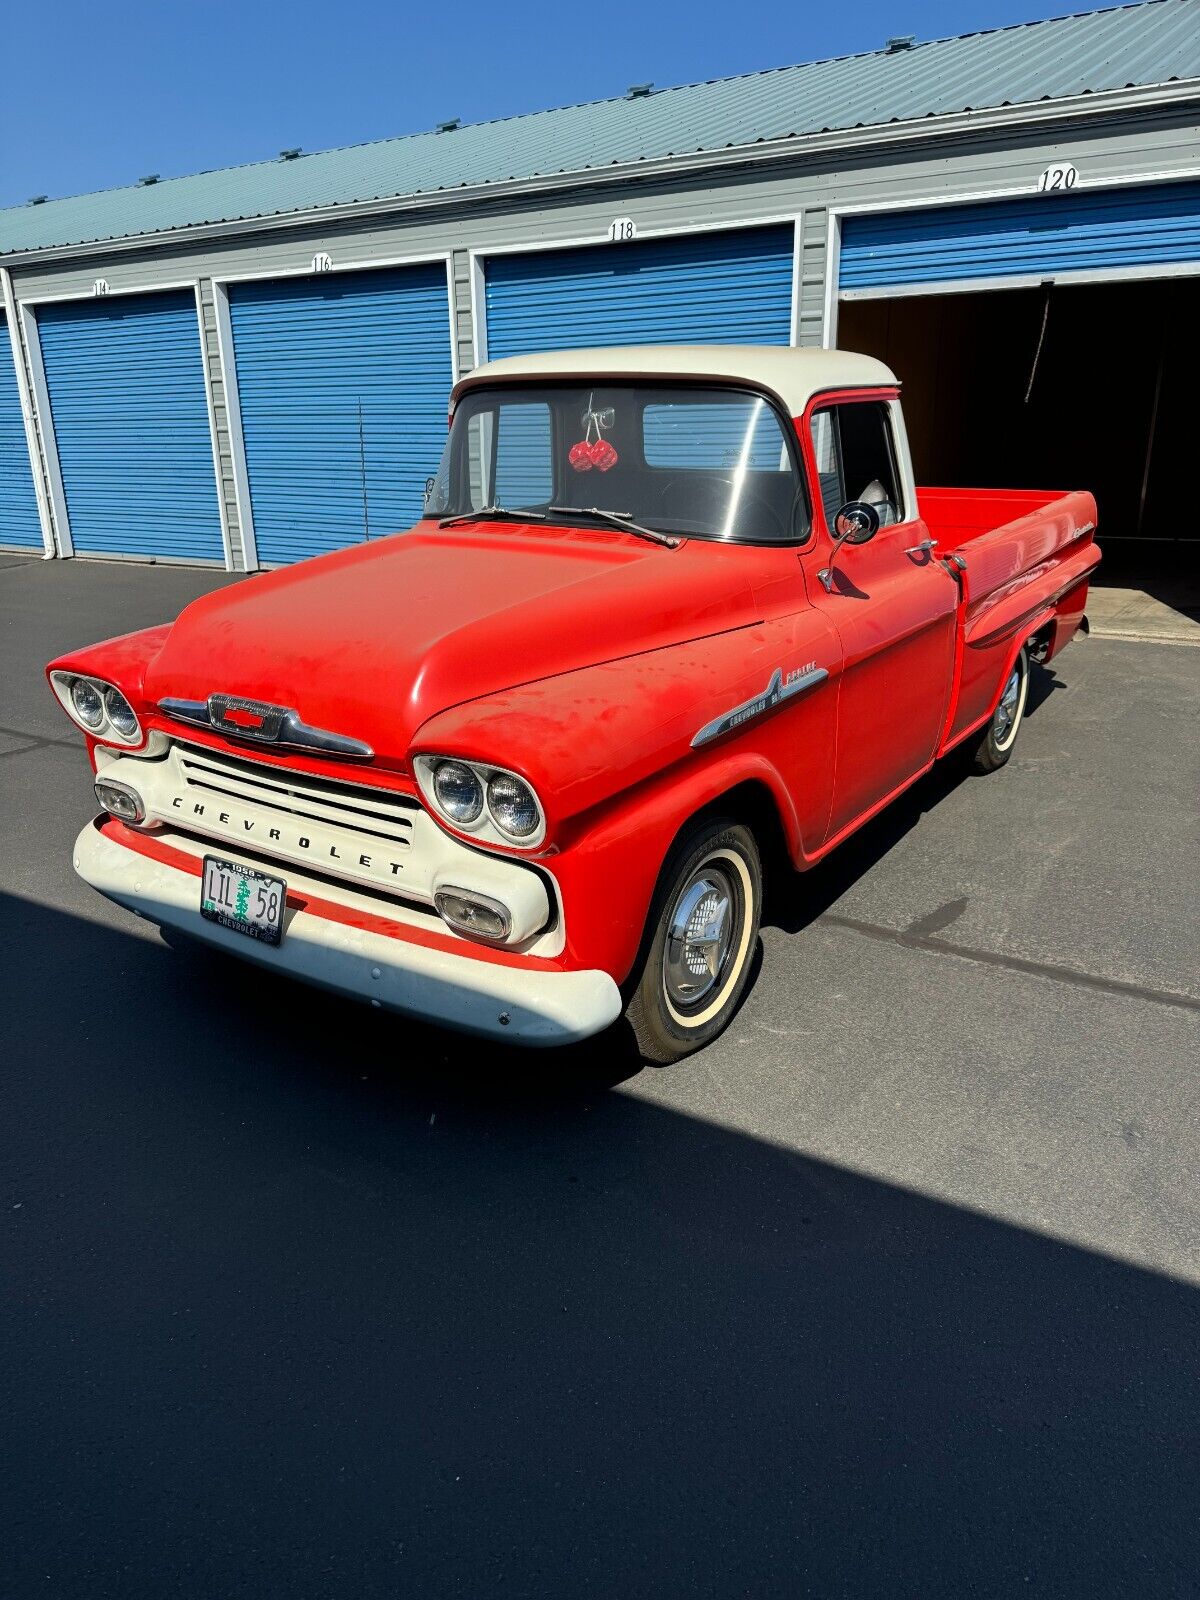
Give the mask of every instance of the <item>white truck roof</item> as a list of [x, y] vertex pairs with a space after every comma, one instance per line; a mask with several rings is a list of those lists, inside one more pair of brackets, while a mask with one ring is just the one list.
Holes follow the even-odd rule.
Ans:
[[898, 387], [898, 380], [885, 364], [872, 357], [841, 350], [745, 345], [651, 345], [647, 346], [587, 348], [499, 359], [476, 368], [455, 386], [455, 396], [488, 381], [516, 379], [619, 378], [705, 379], [753, 384], [774, 393], [791, 416], [798, 416], [814, 394], [832, 389], [862, 387]]

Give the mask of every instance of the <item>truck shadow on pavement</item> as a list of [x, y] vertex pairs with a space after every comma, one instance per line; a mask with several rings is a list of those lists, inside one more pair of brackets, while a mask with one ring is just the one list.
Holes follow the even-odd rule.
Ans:
[[1187, 1593], [1195, 1580], [1200, 1295], [1174, 1280], [924, 1197], [608, 1086], [628, 1074], [602, 1054], [525, 1057], [384, 1017], [215, 959], [183, 958], [153, 939], [9, 898], [3, 1096], [4, 1355], [0, 1383], [9, 1466], [1, 1490], [7, 1594], [705, 1596]]

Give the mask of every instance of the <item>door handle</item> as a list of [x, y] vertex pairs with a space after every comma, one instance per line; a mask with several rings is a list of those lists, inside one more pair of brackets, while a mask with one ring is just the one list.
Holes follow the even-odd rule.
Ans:
[[927, 538], [916, 545], [906, 548], [904, 553], [909, 555], [922, 554], [927, 554], [937, 547], [938, 541], [933, 538]]

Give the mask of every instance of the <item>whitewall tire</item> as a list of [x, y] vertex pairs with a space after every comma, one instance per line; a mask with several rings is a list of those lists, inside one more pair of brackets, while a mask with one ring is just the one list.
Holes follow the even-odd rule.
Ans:
[[626, 1012], [644, 1059], [661, 1065], [678, 1059], [709, 1043], [723, 1030], [737, 1009], [749, 978], [757, 946], [762, 898], [762, 868], [755, 837], [744, 825], [719, 819], [697, 824], [680, 839], [666, 863], [650, 914], [641, 970]]
[[1007, 678], [995, 711], [979, 739], [974, 752], [973, 766], [976, 773], [990, 773], [1005, 765], [1012, 753], [1024, 716], [1029, 684], [1029, 655], [1027, 647], [1023, 646]]

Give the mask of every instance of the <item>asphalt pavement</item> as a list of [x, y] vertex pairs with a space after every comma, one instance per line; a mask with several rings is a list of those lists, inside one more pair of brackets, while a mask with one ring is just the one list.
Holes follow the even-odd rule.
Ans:
[[622, 1031], [561, 1055], [521, 1055], [373, 1013], [207, 954], [169, 949], [157, 932], [95, 896], [71, 872], [70, 842], [94, 807], [85, 754], [40, 674], [59, 650], [162, 620], [225, 576], [171, 568], [0, 558], [0, 932], [4, 977], [0, 1066], [0, 1590], [6, 1597], [667, 1596], [1196, 1595], [1200, 1590], [1200, 1047], [1196, 816], [1200, 651], [1093, 637], [1038, 673], [1015, 757], [983, 780], [945, 763], [815, 873], [775, 884], [756, 987], [723, 1039], [677, 1067], [642, 1070]]

